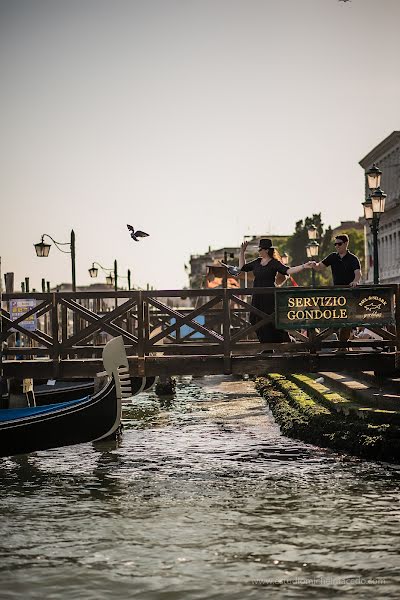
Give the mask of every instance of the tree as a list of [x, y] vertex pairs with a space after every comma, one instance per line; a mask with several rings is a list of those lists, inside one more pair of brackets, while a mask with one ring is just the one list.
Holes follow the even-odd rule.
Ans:
[[[319, 245], [319, 254], [318, 258], [321, 259], [332, 251], [332, 231], [331, 226], [324, 230], [320, 212], [297, 222], [296, 223], [294, 233], [288, 238], [287, 249], [290, 259], [290, 264], [294, 266], [306, 262], [308, 259], [306, 253], [306, 247], [309, 242], [308, 234], [308, 230], [311, 225], [317, 226], [317, 233]], [[318, 285], [330, 285], [332, 282], [330, 270], [316, 274], [316, 280]], [[305, 271], [298, 274], [296, 274], [294, 278], [299, 285], [310, 285], [311, 279], [311, 271]]]

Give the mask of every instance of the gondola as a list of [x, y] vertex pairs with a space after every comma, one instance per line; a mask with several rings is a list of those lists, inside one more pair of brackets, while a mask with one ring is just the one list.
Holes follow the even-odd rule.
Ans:
[[0, 410], [0, 457], [26, 453], [104, 439], [116, 433], [120, 426], [121, 416], [121, 400], [132, 395], [131, 383], [128, 364], [122, 337], [118, 337], [109, 341], [103, 351], [103, 362], [105, 370], [100, 376], [108, 375], [107, 383], [98, 393], [72, 401], [32, 407]]
[[[59, 380], [53, 385], [42, 383], [34, 385], [33, 392], [28, 395], [22, 392], [22, 384], [17, 391], [13, 390], [11, 394], [4, 394], [4, 402], [7, 407], [11, 402], [15, 407], [32, 406], [40, 406], [76, 400], [88, 395], [93, 395], [94, 391], [94, 379], [81, 381], [71, 380]], [[132, 396], [144, 391], [149, 391], [154, 385], [157, 377], [131, 377]]]

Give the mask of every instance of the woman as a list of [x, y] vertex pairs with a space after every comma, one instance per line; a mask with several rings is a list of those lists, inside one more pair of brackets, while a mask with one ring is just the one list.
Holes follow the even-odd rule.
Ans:
[[[248, 241], [242, 242], [239, 259], [239, 267], [242, 271], [247, 272], [252, 271], [254, 275], [254, 282], [253, 287], [274, 287], [276, 275], [279, 273], [283, 275], [290, 275], [298, 273], [305, 269], [310, 269], [314, 265], [313, 261], [294, 267], [289, 267], [281, 263], [278, 259], [278, 255], [270, 239], [260, 239], [259, 246], [259, 258], [247, 263], [245, 261], [245, 252], [248, 245]], [[272, 321], [263, 325], [256, 330], [257, 337], [261, 343], [290, 341], [287, 331], [277, 329]], [[274, 293], [269, 294], [253, 294], [251, 305], [267, 314], [272, 315], [275, 309], [275, 300]], [[250, 317], [250, 323], [253, 325], [260, 321], [261, 317], [251, 312]]]

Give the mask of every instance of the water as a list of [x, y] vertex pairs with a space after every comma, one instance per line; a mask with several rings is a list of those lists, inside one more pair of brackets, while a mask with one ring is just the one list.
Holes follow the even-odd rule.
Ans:
[[399, 527], [400, 468], [341, 456], [283, 437], [250, 382], [238, 382], [228, 378], [215, 377], [178, 383], [176, 399], [161, 406], [153, 392], [135, 398], [141, 409], [129, 408], [124, 413], [126, 426], [122, 444], [83, 445], [8, 459], [0, 459], [0, 598], [75, 599], [152, 599], [156, 600], [302, 598], [397, 598], [400, 592]]

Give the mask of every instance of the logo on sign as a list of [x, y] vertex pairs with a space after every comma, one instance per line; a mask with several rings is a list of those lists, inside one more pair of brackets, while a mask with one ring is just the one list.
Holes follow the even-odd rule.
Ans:
[[382, 317], [383, 307], [387, 305], [387, 301], [379, 296], [369, 296], [364, 298], [359, 302], [359, 306], [365, 311], [363, 315], [365, 319], [369, 319], [378, 317]]

